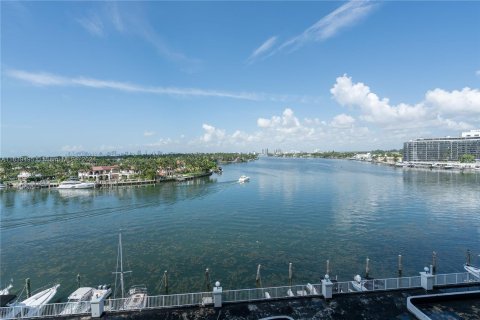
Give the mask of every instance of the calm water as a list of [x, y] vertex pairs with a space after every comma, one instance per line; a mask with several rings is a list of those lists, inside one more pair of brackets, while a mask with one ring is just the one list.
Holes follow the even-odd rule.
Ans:
[[[325, 271], [325, 261], [330, 258], [332, 273], [342, 280], [348, 280], [358, 273], [363, 274], [366, 256], [370, 257], [372, 277], [388, 277], [396, 275], [397, 254], [403, 254], [404, 275], [414, 275], [431, 262], [432, 250], [438, 253], [438, 272], [461, 272], [467, 248], [480, 255], [480, 174], [406, 170], [350, 161], [313, 159], [261, 159], [255, 162], [225, 166], [223, 176], [216, 175], [189, 183], [166, 183], [154, 186], [108, 190], [82, 190], [62, 192], [58, 190], [10, 191], [0, 193], [1, 205], [1, 286], [13, 278], [17, 289], [22, 286], [25, 278], [30, 277], [33, 289], [58, 280], [61, 284], [58, 298], [66, 296], [76, 288], [76, 274], [81, 273], [83, 286], [112, 282], [116, 264], [118, 230], [122, 229], [126, 269], [134, 271], [127, 279], [127, 285], [145, 283], [151, 294], [160, 294], [163, 271], [168, 269], [171, 292], [189, 292], [203, 290], [204, 269], [210, 268], [212, 281], [220, 280], [224, 288], [254, 287], [257, 263], [263, 264], [262, 281], [264, 286], [284, 285], [288, 283], [288, 263], [293, 261], [295, 283], [318, 282]], [[250, 183], [239, 184], [236, 179], [243, 174], [250, 176]]]

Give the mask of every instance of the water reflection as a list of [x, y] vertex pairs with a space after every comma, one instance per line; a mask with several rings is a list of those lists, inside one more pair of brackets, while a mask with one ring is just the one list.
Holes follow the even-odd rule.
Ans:
[[[75, 275], [80, 272], [86, 285], [114, 282], [111, 273], [115, 269], [117, 232], [122, 229], [127, 267], [134, 271], [129, 283], [147, 283], [152, 294], [159, 293], [163, 270], [169, 270], [171, 288], [174, 292], [203, 290], [203, 270], [210, 267], [212, 279], [221, 280], [225, 288], [254, 287], [257, 263], [263, 264], [262, 280], [265, 285], [283, 285], [287, 283], [289, 262], [294, 262], [296, 282], [317, 282], [325, 272], [325, 260], [330, 258], [332, 274], [347, 279], [363, 271], [366, 257], [370, 258], [372, 275], [376, 277], [395, 276], [397, 255], [404, 255], [404, 274], [414, 274], [431, 261], [431, 251], [437, 250], [440, 272], [460, 271], [466, 248], [474, 249], [480, 243], [479, 194], [479, 174], [404, 170], [358, 162], [314, 159], [262, 159], [255, 162], [224, 166], [224, 174], [197, 180], [128, 188], [77, 190], [67, 193], [51, 190], [1, 193], [1, 226], [0, 279], [23, 279], [29, 276], [38, 285], [55, 280], [62, 282], [61, 292], [66, 295], [75, 288]], [[239, 184], [237, 179], [243, 174], [250, 176], [250, 183]]]

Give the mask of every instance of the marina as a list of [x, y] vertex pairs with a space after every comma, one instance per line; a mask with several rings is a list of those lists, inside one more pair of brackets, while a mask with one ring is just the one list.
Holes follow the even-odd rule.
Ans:
[[[373, 283], [368, 293], [350, 290], [356, 286], [350, 282], [331, 282], [327, 276], [318, 284], [294, 285], [279, 287], [233, 290], [223, 290], [218, 281], [211, 292], [204, 292], [154, 296], [146, 296], [140, 299], [141, 304], [136, 303], [132, 304], [132, 297], [117, 299], [94, 299], [90, 301], [76, 302], [73, 306], [71, 301], [64, 303], [33, 305], [25, 303], [21, 305], [0, 308], [0, 319], [18, 319], [36, 317], [45, 318], [63, 316], [73, 318], [87, 315], [93, 318], [102, 317], [106, 319], [119, 317], [123, 318], [154, 317], [161, 315], [176, 319], [176, 314], [190, 314], [189, 318], [209, 319], [214, 315], [219, 319], [223, 313], [223, 319], [249, 319], [256, 314], [258, 319], [260, 314], [290, 316], [295, 319], [321, 318], [334, 319], [353, 319], [357, 318], [372, 319], [393, 318], [401, 315], [406, 319], [430, 319], [414, 305], [413, 299], [423, 299], [440, 305], [453, 302], [458, 295], [478, 294], [480, 287], [480, 281], [467, 273], [445, 274], [433, 275], [430, 271], [420, 272], [420, 276], [369, 280]], [[479, 315], [477, 310], [473, 310], [468, 314], [473, 318]], [[261, 313], [256, 312], [266, 307], [269, 309]], [[353, 305], [359, 306], [351, 310]], [[291, 295], [291, 291], [298, 294]], [[423, 295], [426, 291], [430, 295]], [[206, 304], [206, 298], [210, 298]]]

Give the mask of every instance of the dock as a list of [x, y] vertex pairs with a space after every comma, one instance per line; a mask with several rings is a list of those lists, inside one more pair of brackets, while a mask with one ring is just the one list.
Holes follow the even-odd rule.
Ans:
[[[444, 296], [445, 293], [453, 293], [480, 292], [480, 280], [469, 273], [433, 274], [428, 271], [422, 271], [419, 276], [365, 280], [366, 291], [355, 291], [352, 281], [338, 282], [332, 281], [327, 277], [316, 284], [294, 285], [289, 286], [232, 290], [223, 290], [218, 281], [212, 291], [204, 292], [149, 296], [141, 309], [125, 310], [125, 299], [110, 299], [86, 303], [90, 304], [84, 313], [65, 316], [59, 315], [67, 303], [47, 304], [40, 308], [34, 317], [46, 319], [54, 318], [77, 319], [167, 319], [171, 320], [198, 319], [229, 319], [238, 320], [257, 319], [281, 315], [290, 317], [296, 320], [305, 319], [417, 319], [428, 320], [436, 312], [441, 312], [443, 304], [451, 312], [451, 306], [455, 305], [459, 314], [465, 314], [472, 319], [480, 319], [480, 302], [478, 298], [472, 300], [475, 305], [456, 303], [456, 295]], [[21, 319], [28, 309], [20, 307], [0, 308], [0, 319]], [[411, 304], [412, 297], [425, 298], [426, 293], [430, 297], [427, 304], [422, 303], [417, 314]], [[434, 299], [438, 295], [443, 295], [441, 299]], [[16, 316], [8, 318], [8, 314], [16, 314]], [[424, 312], [430, 313], [428, 317]], [[433, 304], [430, 308], [428, 303]]]

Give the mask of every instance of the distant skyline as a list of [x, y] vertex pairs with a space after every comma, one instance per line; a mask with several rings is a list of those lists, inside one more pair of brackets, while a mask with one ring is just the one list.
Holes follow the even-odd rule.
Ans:
[[1, 157], [63, 155], [73, 152], [105, 153], [146, 152], [244, 152], [279, 149], [286, 151], [346, 151], [402, 148], [403, 142], [420, 137], [460, 136], [460, 132], [480, 128], [480, 2], [403, 2], [387, 1], [269, 2], [31, 2], [1, 1]]

